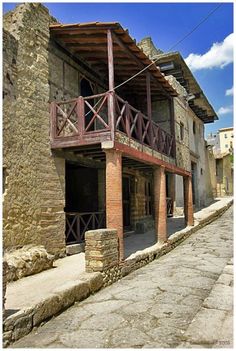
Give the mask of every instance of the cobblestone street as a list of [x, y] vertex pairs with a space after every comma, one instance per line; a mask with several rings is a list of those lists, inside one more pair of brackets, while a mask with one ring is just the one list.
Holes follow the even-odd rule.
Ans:
[[78, 303], [12, 345], [13, 348], [57, 348], [192, 348], [196, 347], [221, 348], [233, 348], [233, 267], [232, 263], [233, 249], [233, 206], [215, 221], [196, 232], [172, 251], [166, 255], [127, 276], [118, 282], [100, 291], [82, 302]]

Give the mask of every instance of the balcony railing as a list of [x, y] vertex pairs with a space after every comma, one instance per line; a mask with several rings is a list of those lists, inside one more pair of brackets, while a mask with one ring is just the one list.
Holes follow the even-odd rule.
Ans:
[[97, 143], [106, 140], [114, 140], [116, 132], [124, 133], [128, 138], [136, 140], [143, 145], [149, 146], [154, 150], [171, 157], [174, 157], [175, 151], [175, 143], [174, 136], [166, 132], [156, 123], [115, 94], [110, 92], [86, 97], [80, 97], [69, 101], [55, 102], [51, 102], [51, 137], [52, 147], [57, 147], [76, 146], [93, 143]]
[[103, 228], [105, 227], [105, 212], [104, 211], [100, 212], [88, 212], [82, 213], [72, 212], [66, 213], [66, 244], [83, 243], [84, 241], [84, 235], [86, 231], [91, 230]]

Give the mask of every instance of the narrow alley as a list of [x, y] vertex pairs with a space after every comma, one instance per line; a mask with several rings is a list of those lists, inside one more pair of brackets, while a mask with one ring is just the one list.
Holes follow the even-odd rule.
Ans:
[[233, 348], [233, 267], [232, 263], [233, 249], [233, 206], [220, 217], [220, 218], [196, 232], [172, 251], [142, 268], [132, 273], [116, 283], [100, 291], [82, 302], [76, 304], [58, 316], [52, 319], [20, 340], [11, 345], [12, 348], [174, 348], [193, 348], [198, 347], [215, 348]]

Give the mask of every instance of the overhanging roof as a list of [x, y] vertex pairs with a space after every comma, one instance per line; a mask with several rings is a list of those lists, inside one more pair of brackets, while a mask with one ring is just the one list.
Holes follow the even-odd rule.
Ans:
[[[50, 25], [50, 32], [53, 39], [61, 46], [68, 51], [88, 64], [93, 69], [108, 80], [107, 35], [107, 30], [110, 29], [113, 34], [114, 68], [115, 80], [115, 86], [126, 80], [138, 72], [143, 68], [153, 63], [136, 44], [136, 43], [130, 36], [127, 30], [124, 30], [120, 24], [116, 22], [89, 22], [91, 23], [67, 24], [54, 24]], [[146, 69], [151, 73], [151, 90], [153, 94], [177, 96], [178, 94], [165, 78], [165, 76], [155, 64]], [[142, 95], [146, 95], [146, 71], [126, 84], [127, 89], [130, 88], [138, 94]]]
[[215, 121], [213, 120], [218, 120], [216, 113], [196, 80], [191, 71], [180, 54], [179, 52], [172, 52], [170, 53], [165, 53], [155, 56], [156, 64], [159, 65], [161, 70], [167, 75], [173, 75], [186, 90], [190, 94], [196, 97], [193, 99], [189, 100], [189, 105], [197, 116], [205, 123], [210, 123]]

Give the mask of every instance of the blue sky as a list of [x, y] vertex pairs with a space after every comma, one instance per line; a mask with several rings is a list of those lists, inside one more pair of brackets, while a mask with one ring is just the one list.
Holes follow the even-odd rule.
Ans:
[[[173, 45], [181, 39], [206, 17], [219, 3], [132, 3], [54, 3], [43, 3], [49, 10], [51, 14], [63, 23], [70, 23], [96, 21], [115, 21], [120, 22], [123, 27], [129, 29], [130, 35], [138, 41], [147, 36], [151, 36], [155, 45], [164, 51], [168, 51]], [[216, 112], [218, 112], [219, 121], [212, 124], [205, 124], [206, 134], [217, 131], [219, 128], [228, 127], [233, 125], [233, 98], [231, 89], [233, 85], [232, 36], [228, 36], [233, 32], [233, 3], [223, 3], [221, 7], [213, 14], [193, 33], [180, 44], [172, 50], [179, 51], [183, 57], [187, 60], [193, 73]], [[17, 3], [3, 3], [3, 11], [4, 13], [14, 8]]]

